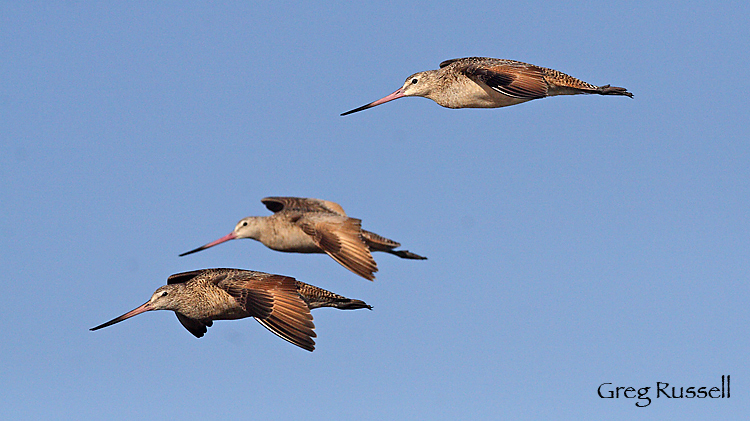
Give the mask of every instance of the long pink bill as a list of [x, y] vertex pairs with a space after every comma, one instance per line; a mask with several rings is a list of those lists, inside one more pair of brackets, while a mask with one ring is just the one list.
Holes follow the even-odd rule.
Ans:
[[180, 257], [200, 251], [214, 246], [227, 241], [232, 240], [237, 238], [236, 234], [233, 232], [219, 239], [209, 243], [190, 251], [183, 253], [179, 255]]
[[150, 310], [152, 310], [150, 303], [151, 302], [147, 302], [133, 310], [118, 317], [112, 320], [98, 326], [92, 328], [89, 330], [94, 331], [115, 324], [132, 317]]
[[374, 107], [381, 104], [403, 97], [404, 95], [402, 89], [402, 87], [393, 93], [381, 99], [375, 101], [368, 104], [352, 110], [342, 113], [341, 116], [345, 116], [350, 114]]

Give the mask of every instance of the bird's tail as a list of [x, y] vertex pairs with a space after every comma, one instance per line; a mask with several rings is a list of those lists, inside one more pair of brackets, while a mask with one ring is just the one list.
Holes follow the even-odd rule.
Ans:
[[422, 256], [411, 252], [407, 250], [385, 250], [386, 252], [397, 256], [406, 259], [427, 260], [427, 257]]
[[343, 310], [353, 310], [365, 308], [372, 310], [372, 306], [369, 305], [361, 300], [344, 298], [346, 299], [341, 299], [337, 300], [335, 304], [330, 306]]
[[609, 85], [599, 86], [595, 93], [602, 95], [620, 95], [627, 96], [633, 99], [633, 93], [628, 92], [626, 88], [618, 87], [613, 87]]
[[597, 86], [581, 80], [559, 71], [552, 69], [544, 68], [540, 68], [544, 76], [545, 80], [549, 85], [548, 92], [548, 96], [561, 95], [590, 94], [611, 95], [619, 95], [633, 97], [632, 93], [628, 92], [626, 88], [618, 87], [613, 87], [609, 85]]
[[373, 309], [370, 305], [361, 300], [347, 298], [324, 289], [310, 285], [300, 281], [296, 281], [297, 292], [306, 303], [310, 309], [325, 307], [331, 307], [346, 310], [352, 310], [364, 308]]

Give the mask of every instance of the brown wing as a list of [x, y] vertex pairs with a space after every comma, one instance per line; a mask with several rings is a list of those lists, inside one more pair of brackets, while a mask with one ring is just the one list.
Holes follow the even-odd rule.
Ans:
[[306, 212], [323, 212], [337, 214], [343, 216], [347, 216], [342, 207], [337, 203], [325, 200], [310, 198], [288, 197], [266, 197], [261, 200], [269, 210], [275, 213], [285, 210], [296, 210]]
[[547, 94], [548, 85], [545, 80], [543, 68], [525, 63], [508, 60], [498, 60], [494, 62], [478, 63], [471, 64], [461, 69], [465, 75], [477, 82], [482, 83], [499, 92], [514, 98], [529, 99], [544, 98]]
[[240, 306], [265, 327], [280, 337], [308, 351], [314, 351], [315, 343], [312, 338], [316, 337], [312, 316], [308, 307], [297, 292], [294, 278], [257, 272], [237, 270], [229, 273], [226, 278], [216, 284], [226, 291], [236, 299]]
[[374, 272], [378, 272], [377, 265], [361, 235], [361, 220], [354, 218], [334, 217], [318, 214], [309, 214], [299, 219], [298, 224], [305, 233], [311, 236], [313, 240], [323, 251], [349, 270], [369, 280], [374, 280]]

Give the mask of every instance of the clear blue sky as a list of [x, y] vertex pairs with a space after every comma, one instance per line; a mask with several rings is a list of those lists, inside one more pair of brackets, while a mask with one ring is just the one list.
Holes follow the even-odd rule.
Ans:
[[[332, 2], [322, 5], [171, 3], [3, 2], [0, 6], [0, 245], [2, 321], [0, 419], [205, 419], [526, 420], [741, 419], [749, 410], [750, 146], [748, 124], [750, 8], [745, 2], [600, 2], [565, 4], [532, 1], [477, 3], [431, 1], [396, 5]], [[374, 311], [316, 310], [317, 349], [312, 355], [277, 338], [253, 320], [216, 322], [204, 338], [196, 339], [168, 312], [151, 312], [95, 333], [87, 330], [145, 302], [170, 274], [207, 267], [236, 267], [289, 275], [373, 305]], [[378, 253], [379, 273], [374, 283], [359, 278], [325, 256], [277, 253], [247, 239], [181, 258], [177, 255], [226, 234], [243, 216], [268, 214], [259, 199], [271, 195], [307, 196], [337, 201], [368, 229], [394, 239], [430, 260], [409, 261]], [[476, 55], [514, 59], [560, 70], [592, 83], [625, 86], [636, 98], [588, 96], [550, 98], [495, 110], [449, 110], [423, 98], [406, 98], [342, 118], [339, 114], [395, 91], [412, 72], [433, 69], [444, 59]], [[637, 408], [635, 399], [599, 399], [599, 384], [654, 388], [657, 381], [685, 387], [717, 386], [725, 373], [732, 376], [731, 399], [654, 399], [647, 408]]]

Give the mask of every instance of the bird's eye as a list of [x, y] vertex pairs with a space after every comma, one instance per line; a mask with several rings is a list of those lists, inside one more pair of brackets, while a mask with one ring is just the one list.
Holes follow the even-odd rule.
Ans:
[[167, 291], [163, 291], [161, 295], [163, 297], [168, 295], [168, 292]]
[[248, 224], [248, 223], [246, 220], [244, 223], [243, 221], [243, 226], [247, 226]]
[[418, 79], [417, 78], [413, 78], [415, 79], [412, 79], [411, 83], [414, 84], [418, 83]]

